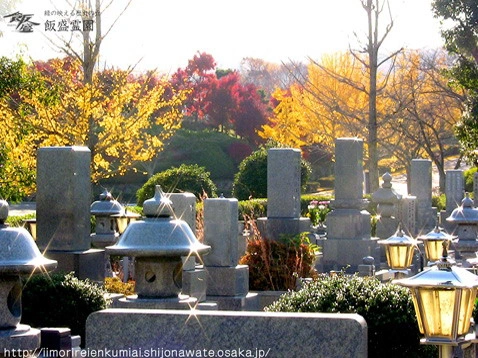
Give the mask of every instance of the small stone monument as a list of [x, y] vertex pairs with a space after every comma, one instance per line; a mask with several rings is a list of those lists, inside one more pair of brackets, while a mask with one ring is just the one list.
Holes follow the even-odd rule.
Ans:
[[249, 293], [249, 269], [247, 265], [239, 265], [238, 220], [238, 201], [234, 198], [213, 198], [204, 200], [204, 242], [211, 247], [211, 251], [208, 255], [204, 257], [204, 265], [208, 275], [207, 298], [211, 301], [217, 302], [220, 310], [255, 310], [258, 306], [257, 294]]
[[443, 227], [449, 232], [453, 232], [456, 228], [451, 223], [446, 221], [446, 218], [450, 216], [454, 209], [460, 206], [465, 192], [465, 181], [464, 174], [463, 170], [447, 170], [446, 173], [445, 190], [446, 202], [446, 206], [445, 210], [440, 212], [440, 221]]
[[39, 149], [37, 153], [37, 205], [36, 209], [37, 237], [36, 242], [41, 251], [45, 251], [45, 256], [58, 261], [58, 271], [67, 272], [74, 271], [76, 276], [81, 279], [89, 278], [94, 281], [103, 281], [105, 274], [104, 264], [105, 260], [104, 249], [91, 249], [91, 226], [90, 222], [91, 188], [90, 170], [91, 158], [91, 152], [87, 147], [72, 147], [44, 147]]
[[27, 356], [24, 352], [32, 353], [40, 347], [40, 330], [34, 329], [27, 325], [20, 324], [22, 311], [21, 301], [22, 287], [21, 276], [29, 276], [35, 273], [52, 271], [56, 266], [57, 262], [43, 257], [29, 232], [23, 228], [11, 228], [5, 224], [9, 212], [8, 202], [0, 200], [0, 326], [0, 357], [9, 357], [22, 352], [22, 356]]
[[401, 198], [398, 204], [398, 221], [402, 224], [402, 228], [404, 232], [408, 235], [414, 236], [417, 234], [416, 223], [416, 209], [417, 197], [410, 195], [406, 195]]
[[363, 197], [363, 140], [356, 138], [337, 138], [335, 144], [335, 199], [331, 203], [332, 210], [327, 216], [327, 239], [323, 243], [323, 271], [340, 270], [347, 267], [354, 272], [358, 271], [358, 266], [362, 264], [363, 258], [370, 256], [375, 257], [377, 253], [377, 240], [371, 238], [371, 214], [364, 209], [368, 202]]
[[175, 219], [171, 201], [163, 193], [161, 187], [157, 185], [154, 198], [146, 200], [143, 205], [144, 219], [131, 223], [115, 245], [106, 247], [107, 254], [135, 257], [135, 278], [136, 284], [135, 288], [137, 295], [128, 297], [118, 300], [116, 306], [126, 308], [189, 309], [194, 307], [197, 303], [197, 299], [181, 294], [183, 264], [182, 257], [186, 256], [200, 255], [209, 251], [210, 247], [200, 243], [187, 223], [183, 220]]

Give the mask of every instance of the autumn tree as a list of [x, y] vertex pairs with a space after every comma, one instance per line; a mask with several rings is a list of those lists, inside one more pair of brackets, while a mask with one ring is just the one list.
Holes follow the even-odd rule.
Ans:
[[31, 145], [27, 137], [29, 128], [21, 126], [21, 122], [15, 115], [19, 105], [19, 94], [23, 91], [34, 92], [37, 88], [36, 79], [27, 71], [27, 65], [22, 59], [12, 60], [5, 57], [0, 57], [0, 117], [2, 118], [0, 128], [0, 136], [2, 140], [0, 144], [0, 198], [13, 202], [19, 201], [26, 196], [32, 193], [31, 189], [35, 182], [34, 161], [20, 149], [23, 146]]
[[[132, 76], [130, 71], [117, 70], [93, 76], [93, 84], [84, 83], [81, 63], [77, 60], [68, 58], [51, 60], [46, 63], [37, 63], [33, 71], [37, 71], [42, 81], [40, 90], [32, 92], [24, 91], [20, 92], [20, 107], [14, 114], [21, 123], [21, 128], [28, 128], [24, 142], [17, 147], [34, 159], [36, 149], [41, 146], [57, 146], [88, 145], [92, 153], [92, 170], [94, 182], [115, 174], [123, 174], [138, 162], [149, 160], [161, 150], [165, 140], [171, 136], [180, 125], [182, 116], [181, 109], [185, 94], [181, 91], [174, 91], [166, 80], [155, 78], [152, 72], [145, 78], [138, 79]], [[94, 130], [94, 141], [89, 137]]]
[[279, 64], [268, 62], [262, 59], [250, 57], [246, 57], [241, 60], [239, 71], [242, 83], [253, 84], [260, 90], [264, 91], [266, 96], [270, 96], [276, 88], [286, 89], [296, 82], [296, 78], [301, 78], [306, 72], [306, 65], [299, 63], [283, 63]]
[[387, 95], [394, 104], [394, 119], [389, 121], [385, 125], [385, 136], [381, 142], [383, 148], [405, 168], [409, 175], [410, 161], [415, 158], [424, 157], [430, 158], [438, 169], [440, 190], [444, 193], [445, 187], [445, 160], [452, 148], [458, 146], [453, 129], [458, 120], [463, 109], [463, 91], [449, 86], [448, 79], [442, 74], [451, 66], [451, 58], [442, 51], [404, 51], [399, 56], [387, 88]]
[[[364, 137], [366, 133], [365, 123], [368, 112], [367, 94], [359, 89], [367, 86], [366, 79], [363, 75], [364, 67], [351, 53], [337, 53], [333, 55], [324, 55], [320, 63], [316, 61], [311, 61], [308, 67], [307, 80], [302, 84], [293, 84], [288, 91], [278, 90], [272, 94], [278, 105], [274, 108], [274, 115], [264, 127], [260, 134], [263, 138], [270, 138], [291, 146], [301, 146], [318, 143], [331, 152], [333, 152], [335, 138], [343, 136], [355, 136]], [[355, 87], [349, 84], [355, 82]]]
[[[332, 68], [317, 61], [310, 60], [329, 77], [333, 78], [339, 87], [349, 87], [348, 92], [359, 91], [361, 99], [357, 104], [360, 108], [360, 112], [351, 112], [349, 107], [343, 108], [338, 101], [334, 106], [330, 107], [338, 93], [337, 91], [321, 92], [316, 101], [322, 102], [333, 111], [332, 116], [344, 117], [348, 115], [349, 119], [341, 118], [352, 123], [351, 132], [359, 132], [359, 127], [365, 129], [360, 131], [361, 136], [366, 139], [367, 157], [366, 166], [370, 173], [371, 190], [378, 189], [379, 133], [380, 127], [387, 118], [380, 117], [379, 102], [387, 83], [387, 74], [393, 67], [393, 59], [399, 51], [381, 57], [379, 53], [383, 43], [393, 28], [392, 18], [384, 27], [381, 23], [383, 16], [390, 12], [387, 0], [360, 0], [361, 4], [366, 16], [366, 38], [363, 42], [357, 37], [362, 47], [357, 50], [350, 49], [350, 54], [353, 58], [353, 75], [357, 76], [357, 68], [360, 68], [361, 73], [359, 77], [351, 78], [346, 71], [334, 72]], [[305, 88], [310, 80], [310, 67], [308, 75], [299, 80]], [[363, 99], [366, 99], [366, 113], [363, 112]], [[309, 88], [314, 87], [310, 82], [305, 91], [312, 93]], [[349, 101], [345, 101], [347, 105], [356, 105]], [[304, 106], [315, 110], [305, 102]], [[339, 95], [342, 99], [346, 96]], [[360, 126], [356, 125], [359, 120]]]
[[478, 22], [476, 21], [478, 17], [478, 4], [476, 1], [456, 0], [450, 1], [440, 0], [434, 0], [432, 4], [435, 16], [441, 19], [444, 24], [442, 35], [445, 41], [445, 46], [448, 52], [456, 57], [454, 65], [449, 72], [453, 84], [459, 86], [466, 91], [465, 107], [461, 119], [457, 124], [456, 129], [456, 134], [462, 148], [462, 152], [471, 163], [478, 167], [478, 153], [476, 149], [478, 145]]
[[171, 82], [174, 88], [181, 90], [187, 90], [188, 94], [185, 103], [185, 115], [195, 121], [203, 120], [208, 112], [211, 105], [209, 97], [211, 88], [216, 85], [217, 79], [215, 72], [216, 63], [214, 59], [210, 54], [197, 52], [188, 62], [188, 65], [183, 69], [180, 68], [172, 75]]

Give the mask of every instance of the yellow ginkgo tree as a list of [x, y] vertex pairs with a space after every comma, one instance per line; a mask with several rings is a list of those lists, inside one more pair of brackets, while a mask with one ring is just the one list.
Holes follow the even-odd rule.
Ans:
[[92, 152], [92, 181], [95, 182], [113, 175], [120, 175], [134, 168], [136, 163], [150, 160], [161, 151], [166, 140], [180, 127], [182, 116], [181, 110], [185, 95], [185, 91], [175, 91], [166, 80], [151, 73], [135, 76], [130, 71], [116, 70], [106, 70], [95, 74], [91, 83], [84, 83], [82, 67], [79, 61], [70, 58], [50, 60], [46, 63], [37, 63], [28, 70], [34, 71], [39, 84], [36, 91], [20, 91], [18, 95], [18, 105], [5, 109], [11, 117], [11, 126], [17, 126], [9, 136], [15, 136], [14, 131], [22, 128], [22, 140], [11, 141], [9, 152], [13, 154], [17, 151], [28, 157], [32, 166], [38, 148], [42, 146], [87, 146]]

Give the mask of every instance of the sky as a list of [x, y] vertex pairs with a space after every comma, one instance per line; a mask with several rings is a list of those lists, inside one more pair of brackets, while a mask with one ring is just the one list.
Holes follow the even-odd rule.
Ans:
[[[206, 52], [213, 56], [219, 68], [239, 69], [240, 61], [246, 57], [259, 58], [269, 62], [280, 63], [292, 60], [307, 62], [309, 58], [317, 60], [323, 55], [358, 47], [357, 39], [365, 40], [367, 18], [359, 0], [133, 0], [129, 7], [119, 19], [118, 15], [127, 0], [115, 0], [104, 13], [102, 29], [106, 31], [115, 19], [118, 19], [102, 43], [100, 65], [106, 67], [126, 68], [133, 65], [139, 71], [156, 69], [163, 73], [171, 73], [186, 66], [189, 60], [198, 52]], [[19, 54], [34, 60], [45, 60], [63, 55], [47, 39], [60, 43], [57, 36], [70, 36], [77, 33], [70, 31], [57, 31], [47, 30], [47, 22], [57, 24], [64, 18], [52, 11], [73, 11], [73, 5], [68, 5], [68, 0], [0, 0], [0, 31], [4, 32], [0, 40], [0, 56], [14, 57]], [[438, 48], [442, 46], [439, 22], [431, 12], [431, 0], [389, 0], [390, 12], [385, 8], [381, 17], [382, 26], [386, 26], [393, 18], [393, 27], [382, 48], [382, 54], [390, 53], [401, 48], [418, 49]], [[3, 17], [16, 12], [25, 15], [32, 15], [30, 21], [39, 24], [32, 26], [32, 32], [26, 33], [15, 31], [16, 22], [10, 22], [12, 17]]]

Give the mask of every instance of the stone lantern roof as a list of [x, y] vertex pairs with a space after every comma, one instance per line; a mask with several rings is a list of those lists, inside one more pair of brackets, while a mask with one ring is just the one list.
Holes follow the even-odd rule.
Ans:
[[30, 233], [25, 228], [15, 227], [10, 227], [5, 224], [9, 212], [8, 203], [4, 200], [0, 200], [0, 274], [9, 274], [28, 275], [40, 268], [44, 271], [50, 271], [56, 268], [57, 261], [45, 258], [40, 252]]

